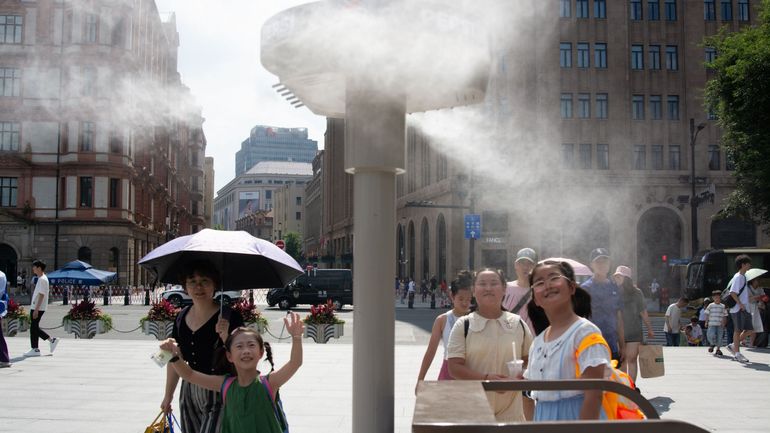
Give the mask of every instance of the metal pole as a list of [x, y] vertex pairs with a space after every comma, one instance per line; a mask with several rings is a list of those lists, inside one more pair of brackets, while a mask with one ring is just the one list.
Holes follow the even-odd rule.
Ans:
[[[473, 169], [471, 168], [469, 172], [469, 188], [468, 192], [469, 196], [469, 214], [475, 214], [475, 205], [474, 182]], [[471, 237], [469, 240], [469, 242], [468, 270], [472, 272], [475, 268], [475, 238]]]
[[690, 154], [691, 158], [690, 164], [691, 174], [691, 196], [690, 200], [691, 212], [691, 258], [695, 258], [698, 248], [697, 210], [698, 205], [696, 201], [695, 190], [696, 185], [695, 174], [695, 126], [694, 119], [690, 118], [689, 128], [690, 126], [690, 144], [691, 150]]

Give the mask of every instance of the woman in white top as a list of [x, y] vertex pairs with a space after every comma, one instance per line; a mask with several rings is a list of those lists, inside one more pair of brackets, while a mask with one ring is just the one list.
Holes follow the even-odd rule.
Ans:
[[[450, 334], [447, 355], [450, 375], [457, 380], [505, 380], [516, 379], [508, 376], [507, 362], [514, 359], [514, 344], [516, 348], [516, 357], [521, 358], [526, 366], [530, 346], [533, 338], [530, 329], [518, 315], [504, 311], [501, 304], [506, 290], [506, 281], [500, 270], [484, 269], [476, 274], [473, 285], [474, 295], [477, 301], [478, 310], [458, 319]], [[486, 395], [496, 419], [501, 422], [519, 422], [524, 421], [521, 392], [487, 392]]]
[[[550, 380], [584, 378], [589, 379], [604, 379], [605, 370], [610, 364], [610, 354], [601, 336], [601, 331], [593, 323], [575, 313], [576, 295], [578, 299], [589, 295], [577, 285], [572, 267], [566, 262], [546, 261], [536, 265], [530, 277], [535, 303], [544, 310], [549, 322], [548, 328], [536, 337], [530, 349], [530, 363], [524, 374], [525, 378], [533, 380]], [[592, 391], [533, 391], [532, 396], [536, 401], [534, 421], [558, 420], [600, 419], [602, 391], [598, 390]], [[576, 357], [577, 350], [585, 338], [593, 334], [596, 341], [588, 346]]]
[[457, 319], [467, 314], [470, 310], [472, 294], [472, 283], [473, 279], [472, 274], [468, 271], [461, 271], [451, 285], [450, 298], [454, 309], [440, 315], [435, 319], [429, 343], [424, 355], [420, 371], [418, 377], [418, 383], [424, 379], [428, 370], [434, 359], [438, 346], [439, 342], [443, 342], [444, 356], [441, 368], [439, 373], [438, 380], [451, 380], [452, 378], [449, 374], [446, 355], [450, 332]]

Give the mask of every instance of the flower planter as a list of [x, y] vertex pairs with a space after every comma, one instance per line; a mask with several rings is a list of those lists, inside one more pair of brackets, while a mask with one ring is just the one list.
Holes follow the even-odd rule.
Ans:
[[12, 337], [18, 333], [27, 331], [29, 328], [29, 321], [17, 318], [2, 318], [2, 326], [3, 336]]
[[74, 320], [64, 319], [63, 324], [65, 332], [73, 334], [78, 338], [92, 339], [96, 335], [106, 333], [109, 329], [105, 326], [103, 321], [98, 319], [84, 320]]
[[155, 336], [156, 340], [164, 340], [171, 337], [174, 325], [174, 321], [163, 321], [145, 320], [142, 325], [142, 330], [143, 334]]
[[312, 338], [317, 344], [325, 344], [332, 338], [339, 338], [344, 335], [344, 324], [310, 324], [306, 323], [305, 325], [304, 338]]
[[268, 328], [267, 325], [264, 324], [260, 322], [251, 322], [245, 324], [246, 327], [254, 329], [261, 334], [265, 334]]

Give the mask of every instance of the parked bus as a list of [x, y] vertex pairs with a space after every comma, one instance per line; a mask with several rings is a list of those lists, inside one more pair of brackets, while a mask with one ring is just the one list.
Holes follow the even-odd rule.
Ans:
[[[750, 257], [754, 268], [770, 269], [770, 249], [762, 248], [730, 248], [732, 249], [711, 250], [695, 257], [692, 262], [688, 264], [684, 296], [691, 300], [702, 299], [711, 296], [712, 291], [725, 289], [727, 285], [737, 270], [735, 266], [735, 259], [738, 255], [745, 254]], [[770, 282], [770, 278], [760, 278], [765, 281], [761, 285], [766, 287]]]

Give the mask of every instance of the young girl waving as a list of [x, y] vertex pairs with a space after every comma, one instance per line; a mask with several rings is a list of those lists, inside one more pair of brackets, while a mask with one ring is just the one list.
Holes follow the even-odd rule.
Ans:
[[450, 297], [454, 309], [440, 315], [435, 319], [429, 343], [424, 356], [418, 378], [418, 383], [425, 379], [426, 374], [435, 356], [439, 342], [443, 342], [444, 354], [444, 359], [439, 373], [438, 380], [450, 380], [453, 378], [449, 375], [446, 355], [448, 342], [450, 333], [457, 319], [469, 313], [470, 309], [472, 294], [471, 288], [473, 277], [469, 271], [461, 271], [452, 283]]
[[290, 318], [284, 318], [286, 328], [292, 337], [292, 347], [290, 359], [284, 366], [263, 377], [257, 369], [258, 364], [264, 354], [273, 367], [272, 355], [269, 343], [263, 342], [259, 333], [252, 329], [241, 327], [234, 330], [227, 339], [225, 346], [227, 360], [234, 366], [235, 380], [228, 380], [231, 376], [221, 376], [204, 374], [193, 370], [181, 359], [181, 352], [173, 339], [166, 340], [159, 346], [175, 355], [170, 362], [179, 376], [190, 382], [211, 390], [223, 392], [224, 405], [221, 433], [280, 433], [282, 429], [275, 411], [276, 395], [280, 387], [294, 375], [301, 365], [303, 356], [301, 339], [304, 327], [297, 313], [291, 313]]
[[[524, 375], [526, 379], [539, 380], [574, 379], [578, 378], [593, 379], [605, 379], [605, 369], [611, 365], [609, 348], [601, 336], [599, 328], [585, 318], [579, 316], [575, 311], [589, 295], [577, 285], [572, 267], [567, 262], [545, 261], [536, 265], [530, 277], [535, 303], [544, 310], [550, 325], [536, 337], [530, 349], [530, 363]], [[599, 419], [602, 396], [602, 390], [584, 391], [533, 391], [532, 395], [536, 402], [534, 421], [592, 419]]]

